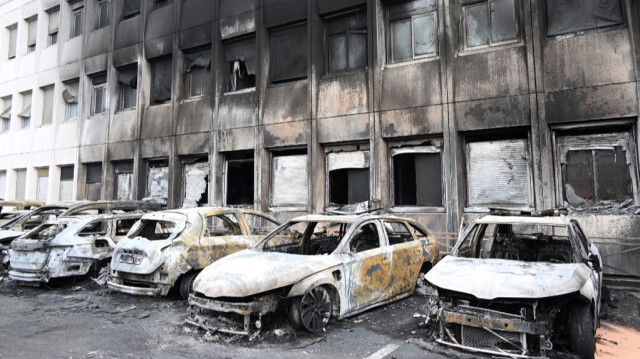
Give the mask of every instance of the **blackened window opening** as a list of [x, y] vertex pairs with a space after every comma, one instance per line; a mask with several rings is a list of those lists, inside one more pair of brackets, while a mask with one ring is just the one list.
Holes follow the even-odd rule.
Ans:
[[329, 172], [329, 188], [330, 194], [329, 198], [331, 203], [342, 205], [364, 202], [369, 200], [369, 168], [360, 168], [356, 169], [350, 168], [345, 168], [343, 169], [337, 169]]
[[235, 205], [252, 204], [254, 200], [254, 161], [252, 152], [245, 155], [232, 157], [227, 160], [227, 177], [226, 181], [227, 185], [226, 201], [228, 205]]
[[151, 63], [152, 74], [152, 78], [151, 101], [153, 105], [163, 104], [169, 102], [171, 99], [172, 75], [172, 56], [168, 56], [161, 59], [155, 60]]
[[563, 1], [546, 1], [547, 21], [547, 36], [554, 36], [594, 29], [610, 27], [623, 24], [622, 8], [619, 0], [611, 0], [607, 1], [597, 0], [567, 0]]
[[256, 75], [256, 59], [255, 36], [250, 37], [226, 43], [225, 42], [228, 80], [227, 83], [227, 92], [232, 92], [255, 87]]
[[302, 79], [307, 77], [307, 29], [306, 22], [302, 24], [278, 29], [271, 30], [271, 50], [270, 54], [271, 58], [270, 64], [271, 76], [271, 81], [275, 83]]
[[397, 206], [410, 206], [441, 207], [443, 194], [442, 187], [441, 157], [439, 153], [410, 153], [406, 154], [399, 154], [393, 157], [394, 183], [394, 204]]

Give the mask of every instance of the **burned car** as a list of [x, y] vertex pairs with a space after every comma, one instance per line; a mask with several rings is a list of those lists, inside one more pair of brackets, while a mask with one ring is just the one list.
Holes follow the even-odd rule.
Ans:
[[279, 225], [275, 219], [261, 212], [246, 209], [202, 207], [200, 208], [169, 210], [145, 215], [116, 247], [115, 253], [112, 259], [108, 287], [119, 292], [141, 295], [162, 296], [167, 295], [170, 289], [175, 287], [183, 298], [188, 298], [193, 279], [197, 273], [208, 265], [227, 255], [255, 245], [268, 233]]
[[567, 349], [585, 358], [593, 358], [595, 351], [594, 333], [598, 325], [602, 279], [601, 259], [597, 248], [589, 240], [576, 220], [566, 216], [566, 211], [554, 210], [535, 213], [492, 209], [491, 214], [479, 219], [463, 233], [450, 254], [441, 260], [425, 277], [428, 283], [436, 289], [438, 301], [437, 318], [440, 328], [439, 343], [472, 351], [512, 357], [546, 357], [555, 348]]
[[45, 223], [15, 240], [11, 244], [10, 264], [9, 277], [19, 282], [36, 284], [47, 283], [50, 279], [91, 274], [96, 275], [101, 268], [108, 264], [117, 242], [126, 235], [135, 222], [141, 217], [142, 212], [123, 214], [108, 214], [92, 216], [60, 217], [56, 220]]
[[269, 235], [255, 247], [224, 258], [207, 267], [196, 277], [189, 300], [190, 305], [187, 323], [209, 331], [249, 335], [251, 330], [262, 327], [263, 316], [280, 311], [288, 314], [293, 326], [313, 332], [323, 331], [331, 317], [341, 319], [408, 296], [414, 292], [420, 273], [429, 270], [438, 257], [438, 249], [429, 232], [414, 220], [383, 215], [366, 214], [362, 215], [308, 215], [293, 219]]
[[0, 225], [7, 223], [11, 220], [21, 216], [27, 213], [31, 210], [44, 206], [44, 203], [37, 201], [24, 200], [6, 201], [0, 201]]

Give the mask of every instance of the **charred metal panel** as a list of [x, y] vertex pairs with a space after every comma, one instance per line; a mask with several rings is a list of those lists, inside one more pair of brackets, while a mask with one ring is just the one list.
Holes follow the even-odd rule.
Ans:
[[188, 0], [182, 2], [180, 28], [182, 30], [190, 28], [207, 23], [212, 22], [214, 17], [214, 8], [215, 2], [210, 0]]
[[169, 139], [163, 138], [159, 138], [153, 139], [140, 140], [140, 156], [143, 158], [155, 158], [166, 157], [170, 154], [173, 143], [173, 141]]
[[590, 87], [577, 89], [553, 92], [548, 92], [544, 94], [545, 100], [546, 119], [548, 123], [558, 123], [565, 122], [625, 117], [638, 115], [638, 100], [636, 92], [636, 85], [633, 83]]
[[170, 54], [173, 50], [173, 35], [168, 35], [170, 36], [166, 36], [145, 41], [144, 45], [145, 47], [145, 55], [147, 59], [151, 59]]
[[87, 42], [84, 48], [84, 52], [83, 56], [88, 57], [108, 52], [111, 41], [111, 34], [110, 27], [105, 27], [92, 32], [87, 34]]
[[151, 40], [171, 34], [174, 30], [174, 15], [175, 3], [170, 4], [172, 5], [165, 6], [154, 10], [147, 15], [147, 19], [144, 37], [147, 40]]
[[336, 77], [329, 77], [320, 80], [318, 96], [318, 118], [364, 113], [368, 111], [368, 100], [369, 96], [368, 85], [368, 76], [367, 72], [361, 72], [357, 73]]
[[367, 114], [359, 115], [325, 118], [321, 118], [317, 120], [318, 128], [318, 143], [331, 143], [349, 141], [368, 140], [370, 128], [369, 123], [369, 115]]
[[93, 57], [83, 59], [84, 72], [89, 75], [99, 73], [97, 72], [102, 72], [107, 70], [108, 62], [108, 54], [104, 53]]
[[169, 104], [163, 105], [151, 106], [145, 111], [141, 129], [141, 138], [165, 137], [172, 134], [172, 126], [170, 125], [172, 122], [172, 110]]
[[528, 95], [503, 97], [492, 99], [455, 103], [455, 118], [458, 131], [467, 131], [507, 127], [526, 126], [530, 125], [530, 104]]
[[464, 101], [522, 94], [529, 92], [527, 77], [521, 75], [527, 73], [526, 50], [524, 46], [517, 47], [456, 57], [453, 63], [453, 81], [454, 97], [456, 101]]
[[236, 94], [222, 96], [220, 100], [218, 116], [218, 129], [226, 129], [253, 126], [257, 124], [258, 100], [255, 91], [244, 93], [234, 93]]
[[132, 159], [137, 151], [138, 144], [134, 141], [122, 141], [124, 142], [112, 143], [108, 144], [108, 151], [107, 155], [110, 160], [115, 161], [119, 161], [132, 160]]
[[137, 63], [140, 58], [141, 54], [141, 48], [140, 44], [136, 44], [125, 48], [119, 49], [113, 51], [113, 66], [117, 68], [132, 64]]
[[307, 18], [307, 6], [308, 2], [304, 0], [265, 0], [263, 9], [264, 23], [265, 27], [269, 28], [299, 21]]
[[211, 130], [212, 117], [212, 113], [210, 97], [206, 96], [200, 99], [191, 101], [185, 101], [179, 105], [176, 134], [183, 134], [192, 133], [207, 132]]
[[115, 113], [112, 119], [109, 134], [109, 142], [112, 143], [122, 141], [136, 140], [138, 137], [138, 120], [136, 111], [120, 111]]
[[443, 109], [441, 105], [432, 106], [381, 112], [380, 117], [382, 134], [383, 138], [387, 138], [411, 136], [437, 134], [443, 132]]
[[611, 31], [594, 32], [587, 35], [543, 41], [543, 61], [544, 91], [553, 91], [566, 89], [627, 82], [635, 80], [633, 57], [629, 32], [627, 28]]
[[297, 121], [311, 118], [310, 117], [308, 86], [309, 82], [305, 80], [291, 82], [265, 88], [264, 112], [263, 123], [268, 124]]
[[206, 24], [180, 31], [179, 36], [179, 45], [180, 49], [188, 49], [206, 45], [210, 44], [212, 41], [212, 25], [209, 23]]
[[186, 155], [198, 153], [199, 154], [205, 153], [209, 154], [210, 142], [209, 133], [200, 133], [202, 134], [197, 134], [176, 136], [176, 149], [177, 155], [181, 156]]
[[220, 152], [226, 152], [242, 150], [249, 150], [255, 148], [255, 129], [251, 127], [244, 127], [246, 128], [241, 128], [218, 131], [217, 138], [217, 150]]
[[354, 7], [360, 5], [368, 3], [366, 0], [316, 0], [316, 10], [318, 14], [322, 15], [337, 11]]
[[[413, 65], [406, 65], [390, 67], [386, 67], [382, 72], [382, 93], [381, 110], [387, 110], [410, 108], [438, 104], [442, 103], [441, 83], [440, 70], [441, 65], [440, 61], [426, 61]], [[399, 92], [404, 95], [398, 96]]]
[[142, 16], [135, 16], [135, 17], [118, 22], [116, 27], [114, 41], [114, 49], [117, 49], [125, 47], [141, 42], [142, 38], [141, 39], [142, 31], [141, 33], [142, 23]]
[[264, 147], [266, 148], [290, 146], [298, 146], [307, 144], [310, 137], [310, 121], [300, 121], [291, 123], [283, 124], [268, 125], [264, 126], [263, 134], [264, 136]]

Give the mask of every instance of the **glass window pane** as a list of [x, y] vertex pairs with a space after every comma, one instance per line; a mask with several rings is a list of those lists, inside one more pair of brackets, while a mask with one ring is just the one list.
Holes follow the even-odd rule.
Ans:
[[307, 77], [307, 28], [306, 23], [298, 26], [272, 31], [271, 36], [271, 51], [270, 55], [271, 59], [271, 82], [293, 80]]
[[405, 20], [392, 23], [391, 26], [392, 54], [392, 62], [407, 60], [408, 59], [412, 59], [411, 32], [411, 25], [410, 20]]
[[336, 72], [343, 71], [347, 70], [346, 35], [340, 35], [329, 38], [330, 45], [329, 62], [329, 72]]
[[78, 105], [77, 103], [71, 103], [67, 104], [67, 114], [66, 119], [69, 120], [73, 120], [77, 119], [77, 115]]
[[517, 12], [516, 11], [515, 0], [495, 0], [491, 2], [492, 39], [492, 42], [501, 42], [516, 39], [518, 32]]
[[629, 168], [626, 162], [626, 156], [621, 147], [617, 146], [612, 150], [595, 150], [596, 160], [596, 169], [598, 192], [598, 197], [599, 201], [608, 200], [620, 201], [633, 198], [633, 191]]
[[364, 68], [367, 66], [367, 40], [366, 33], [349, 33], [349, 70]]
[[427, 15], [415, 18], [413, 21], [414, 43], [414, 51], [416, 56], [435, 54], [436, 52], [437, 40], [436, 42], [437, 34], [435, 16], [435, 12]]
[[470, 48], [482, 46], [489, 44], [489, 24], [488, 7], [487, 2], [463, 7], [465, 29], [466, 47]]

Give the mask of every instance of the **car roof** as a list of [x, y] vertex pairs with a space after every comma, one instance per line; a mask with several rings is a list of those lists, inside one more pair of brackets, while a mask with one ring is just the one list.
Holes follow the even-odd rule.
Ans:
[[381, 219], [387, 219], [407, 221], [407, 222], [416, 223], [413, 219], [404, 217], [400, 217], [384, 214], [385, 215], [375, 214], [368, 214], [361, 214], [345, 215], [337, 214], [339, 215], [329, 214], [317, 214], [305, 215], [293, 218], [289, 221], [302, 222], [317, 222], [321, 221], [326, 222], [330, 222], [351, 223], [370, 220]]
[[532, 224], [543, 225], [566, 226], [571, 222], [571, 218], [563, 215], [557, 216], [547, 216], [543, 217], [531, 216], [514, 216], [492, 215], [487, 215], [475, 221], [475, 223], [486, 224], [501, 224], [505, 223], [518, 224]]

